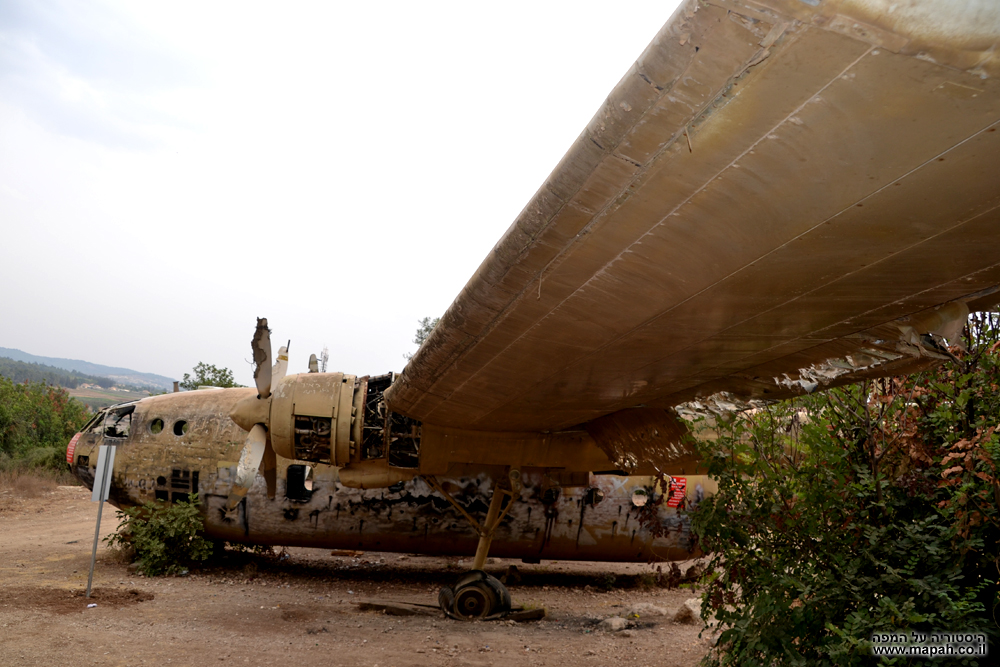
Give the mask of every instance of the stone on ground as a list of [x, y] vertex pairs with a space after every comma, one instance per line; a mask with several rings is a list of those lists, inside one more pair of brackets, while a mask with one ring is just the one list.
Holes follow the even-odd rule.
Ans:
[[626, 629], [628, 622], [624, 618], [615, 616], [605, 619], [600, 622], [599, 627], [602, 630], [610, 632], [617, 632]]
[[682, 624], [693, 625], [701, 623], [701, 613], [700, 615], [701, 602], [700, 598], [690, 598], [683, 603], [674, 616], [674, 622]]

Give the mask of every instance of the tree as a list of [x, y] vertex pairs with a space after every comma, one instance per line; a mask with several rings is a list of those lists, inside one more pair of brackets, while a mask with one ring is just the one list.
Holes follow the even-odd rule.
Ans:
[[180, 387], [186, 390], [195, 390], [200, 386], [209, 386], [227, 388], [244, 386], [236, 383], [232, 371], [227, 368], [217, 368], [216, 366], [199, 362], [193, 369], [194, 377], [187, 373], [184, 374], [183, 379], [180, 383]]
[[0, 376], [0, 465], [9, 459], [25, 461], [34, 465], [51, 465], [65, 462], [65, 448], [68, 441], [88, 420], [85, 406], [69, 396], [65, 389], [38, 382], [15, 383]]
[[96, 384], [106, 389], [116, 384], [114, 379], [106, 377], [88, 375], [37, 363], [23, 362], [8, 358], [0, 358], [0, 376], [4, 376], [19, 384], [26, 382], [56, 385], [72, 389], [83, 383]]
[[[419, 348], [426, 340], [439, 322], [441, 317], [430, 318], [432, 317], [425, 317], [418, 321], [419, 326], [416, 331], [413, 341]], [[411, 353], [404, 353], [404, 358], [408, 360], [415, 355]]]

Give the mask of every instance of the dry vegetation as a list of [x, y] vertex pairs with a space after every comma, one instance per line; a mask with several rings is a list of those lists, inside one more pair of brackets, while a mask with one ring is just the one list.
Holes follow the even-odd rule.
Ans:
[[0, 470], [0, 496], [8, 495], [17, 498], [36, 498], [55, 491], [58, 486], [80, 485], [78, 481], [67, 471], [56, 471], [44, 469], [37, 469], [33, 470], [14, 468], [7, 470]]

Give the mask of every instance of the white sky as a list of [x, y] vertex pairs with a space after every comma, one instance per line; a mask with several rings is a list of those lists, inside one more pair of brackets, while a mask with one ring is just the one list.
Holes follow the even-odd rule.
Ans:
[[331, 370], [370, 375], [403, 368], [419, 317], [440, 316], [671, 13], [677, 0], [605, 2], [388, 2], [382, 3], [114, 2], [0, 1], [0, 345], [39, 355], [74, 358], [178, 378], [200, 361], [233, 368], [238, 381], [252, 385], [249, 344], [257, 316], [268, 316], [275, 348], [291, 337], [290, 373], [304, 371], [309, 354], [329, 345]]

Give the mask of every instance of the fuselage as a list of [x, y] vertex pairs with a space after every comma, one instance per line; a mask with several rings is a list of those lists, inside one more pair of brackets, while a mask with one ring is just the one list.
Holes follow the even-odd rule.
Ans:
[[[255, 393], [254, 389], [219, 389], [161, 395], [109, 408], [98, 414], [75, 439], [67, 456], [75, 475], [92, 487], [99, 445], [117, 445], [109, 500], [120, 509], [153, 500], [176, 502], [198, 493], [207, 538], [255, 544], [368, 550], [462, 556], [475, 553], [478, 537], [468, 520], [420, 476], [385, 488], [363, 490], [342, 485], [337, 467], [277, 457], [276, 471], [270, 481], [259, 473], [244, 502], [231, 512], [225, 510], [246, 433], [228, 417], [236, 402]], [[705, 475], [673, 479], [673, 494], [651, 477], [586, 473], [568, 482], [549, 468], [521, 468], [522, 488], [496, 533], [489, 554], [506, 558], [626, 561], [682, 560], [697, 555], [686, 511], [716, 487]], [[489, 505], [497, 470], [490, 466], [467, 463], [435, 476], [439, 484], [474, 517], [483, 517]]]

